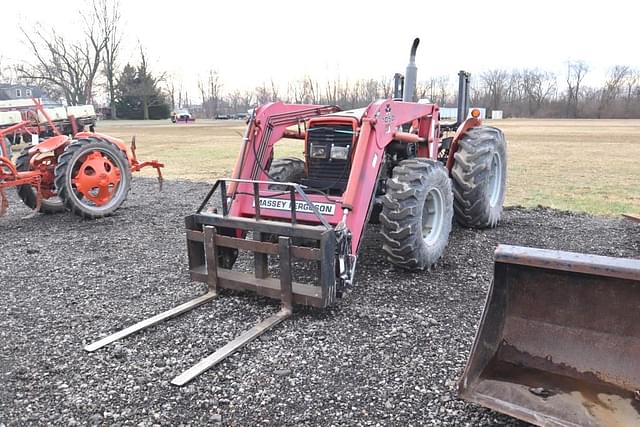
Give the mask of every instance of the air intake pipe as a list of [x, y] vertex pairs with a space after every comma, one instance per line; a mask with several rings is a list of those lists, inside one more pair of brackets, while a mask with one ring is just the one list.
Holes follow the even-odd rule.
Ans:
[[417, 68], [415, 62], [415, 58], [418, 45], [420, 40], [419, 38], [415, 38], [412, 45], [409, 64], [407, 65], [406, 70], [404, 81], [403, 102], [415, 102], [414, 96], [416, 88], [417, 74]]

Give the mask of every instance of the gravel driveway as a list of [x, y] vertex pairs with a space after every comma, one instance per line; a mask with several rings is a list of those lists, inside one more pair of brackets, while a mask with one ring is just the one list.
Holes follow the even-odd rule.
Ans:
[[355, 289], [336, 306], [325, 311], [297, 308], [291, 319], [182, 389], [172, 386], [168, 381], [262, 318], [277, 312], [278, 303], [254, 296], [223, 292], [222, 299], [88, 355], [82, 346], [102, 336], [203, 293], [204, 285], [188, 281], [183, 217], [193, 212], [209, 188], [205, 183], [167, 182], [162, 193], [157, 192], [155, 181], [137, 178], [125, 206], [114, 217], [88, 222], [68, 214], [19, 219], [29, 211], [13, 196], [9, 215], [0, 219], [0, 302], [0, 425], [208, 425], [399, 425], [522, 425], [513, 419], [456, 399], [455, 385], [468, 355], [492, 275], [492, 253], [499, 242], [618, 256], [640, 257], [640, 224], [543, 209], [509, 208], [498, 229], [477, 231], [454, 226], [449, 247], [434, 272], [417, 274], [392, 269], [384, 260], [377, 228], [369, 227], [359, 262]]

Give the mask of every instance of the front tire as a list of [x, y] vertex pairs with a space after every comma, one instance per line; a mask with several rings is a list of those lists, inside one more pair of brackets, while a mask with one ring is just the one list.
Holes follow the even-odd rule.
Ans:
[[387, 254], [387, 260], [400, 267], [412, 270], [420, 270], [431, 268], [443, 254], [451, 231], [453, 212], [453, 199], [450, 180], [446, 169], [440, 162], [429, 159], [410, 159], [401, 161], [393, 170], [393, 177], [387, 181], [387, 191], [383, 198], [383, 204], [380, 220], [383, 239], [383, 249]]
[[474, 228], [494, 228], [501, 218], [505, 194], [507, 168], [506, 143], [503, 132], [496, 128], [488, 126], [479, 126], [468, 131], [459, 142], [458, 150], [454, 155], [455, 161], [451, 172], [453, 184], [455, 217], [461, 225]]
[[59, 158], [55, 173], [55, 181], [59, 196], [67, 208], [76, 214], [85, 218], [94, 219], [112, 215], [125, 201], [130, 188], [131, 180], [130, 165], [125, 155], [118, 147], [106, 140], [92, 137], [78, 140], [70, 144]]

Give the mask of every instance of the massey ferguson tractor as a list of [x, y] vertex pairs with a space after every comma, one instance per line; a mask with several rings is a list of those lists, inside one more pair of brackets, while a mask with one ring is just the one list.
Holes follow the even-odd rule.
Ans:
[[[283, 301], [280, 312], [251, 329], [173, 381], [180, 386], [292, 314], [293, 303], [325, 308], [334, 303], [354, 282], [359, 251], [367, 222], [379, 222], [389, 262], [401, 268], [419, 270], [430, 269], [442, 255], [447, 244], [453, 218], [467, 227], [494, 227], [500, 219], [505, 192], [506, 168], [506, 142], [501, 130], [481, 124], [475, 109], [467, 119], [469, 73], [459, 72], [458, 119], [456, 123], [441, 123], [438, 104], [415, 102], [416, 73], [415, 56], [419, 40], [413, 42], [406, 77], [396, 76], [394, 99], [381, 99], [360, 110], [341, 111], [337, 106], [272, 103], [258, 107], [250, 117], [232, 177], [215, 183], [195, 214], [186, 218], [189, 264], [192, 279], [208, 283], [209, 292], [205, 295], [87, 346], [86, 350], [93, 351], [117, 339], [193, 308], [216, 297], [218, 288], [248, 290]], [[284, 139], [298, 139], [304, 146], [304, 158], [274, 158], [274, 146]], [[240, 250], [254, 252], [254, 274], [232, 269]], [[315, 283], [297, 282], [299, 260], [317, 267], [305, 275]], [[268, 255], [279, 256], [279, 265], [270, 268]], [[216, 193], [218, 202], [211, 204]]]
[[[388, 261], [400, 268], [421, 271], [430, 268], [444, 253], [453, 219], [467, 228], [495, 227], [500, 219], [505, 192], [506, 148], [502, 131], [481, 124], [474, 109], [466, 119], [469, 75], [460, 71], [457, 123], [441, 123], [438, 105], [414, 101], [416, 38], [404, 79], [398, 74], [394, 99], [381, 99], [362, 109], [342, 111], [336, 106], [272, 103], [258, 107], [250, 117], [232, 178], [217, 180], [195, 214], [186, 217], [190, 277], [208, 284], [208, 293], [86, 346], [89, 352], [217, 298], [219, 288], [254, 292], [281, 301], [281, 309], [172, 380], [174, 385], [183, 385], [290, 316], [296, 304], [322, 308], [330, 305], [354, 284], [359, 251], [367, 222], [379, 222]], [[496, 250], [494, 275], [475, 343], [459, 386], [460, 397], [542, 426], [565, 426], [640, 425], [640, 321], [640, 261], [502, 245]], [[304, 144], [304, 158], [274, 158], [274, 148], [281, 140], [293, 138]], [[246, 265], [253, 264], [253, 273], [246, 272]]]

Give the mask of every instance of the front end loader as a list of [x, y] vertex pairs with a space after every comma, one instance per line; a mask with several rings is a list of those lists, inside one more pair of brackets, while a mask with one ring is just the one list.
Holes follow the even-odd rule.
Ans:
[[[461, 224], [471, 227], [494, 227], [500, 219], [504, 197], [506, 174], [506, 141], [500, 129], [482, 125], [475, 109], [467, 119], [469, 73], [459, 72], [458, 118], [455, 123], [441, 123], [438, 105], [414, 99], [416, 76], [415, 56], [419, 42], [418, 38], [413, 43], [405, 77], [396, 74], [394, 98], [377, 100], [364, 108], [345, 111], [336, 106], [271, 103], [256, 108], [249, 119], [233, 174], [216, 182], [196, 212], [185, 219], [191, 279], [208, 284], [208, 292], [202, 296], [86, 346], [86, 351], [94, 351], [110, 343], [214, 299], [221, 288], [254, 292], [281, 301], [280, 311], [247, 331], [173, 380], [173, 384], [183, 385], [291, 315], [295, 304], [324, 308], [333, 304], [354, 284], [359, 252], [367, 222], [379, 222], [384, 243], [382, 248], [390, 262], [399, 267], [418, 271], [430, 269], [444, 253], [454, 216]], [[274, 148], [280, 141], [298, 139], [304, 146], [304, 158], [274, 158]], [[253, 272], [248, 272], [235, 262], [241, 252], [253, 253]]]

